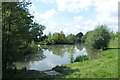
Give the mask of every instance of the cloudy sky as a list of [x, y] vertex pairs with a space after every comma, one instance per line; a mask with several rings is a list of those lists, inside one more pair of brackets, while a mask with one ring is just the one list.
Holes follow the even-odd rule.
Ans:
[[71, 34], [69, 33], [77, 34], [79, 32], [83, 32], [84, 34], [88, 31], [93, 30], [96, 26], [97, 25], [102, 24], [106, 24], [110, 30], [114, 31], [114, 32], [118, 31], [118, 4], [119, 0], [31, 0], [32, 4], [29, 9], [31, 14], [33, 14], [35, 16], [34, 20], [39, 23], [46, 26], [46, 28], [44, 32], [45, 34], [63, 31], [66, 34]]

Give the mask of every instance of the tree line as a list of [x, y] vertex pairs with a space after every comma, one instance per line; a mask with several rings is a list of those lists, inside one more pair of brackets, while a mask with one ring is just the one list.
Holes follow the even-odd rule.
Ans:
[[81, 39], [83, 35], [83, 33], [81, 32], [77, 33], [79, 34], [73, 35], [75, 34], [70, 34], [66, 36], [65, 35], [63, 31], [59, 32], [56, 32], [51, 35], [52, 34], [46, 35], [45, 35], [42, 37], [41, 38], [40, 44], [47, 44], [45, 45], [52, 44], [68, 44], [81, 43]]
[[114, 40], [113, 39], [118, 41], [120, 37], [120, 32], [117, 32], [115, 33], [109, 30], [109, 28], [107, 28], [107, 26], [103, 24], [104, 25], [100, 25], [96, 26], [96, 28], [94, 30], [88, 31], [84, 36], [82, 32], [77, 33], [79, 34], [73, 35], [75, 34], [70, 34], [66, 36], [65, 35], [63, 31], [59, 32], [56, 32], [51, 35], [52, 34], [46, 35], [45, 35], [42, 37], [41, 38], [40, 44], [46, 45], [51, 44], [70, 44], [83, 43], [89, 47], [89, 48], [94, 49], [99, 49], [106, 50], [109, 44], [110, 40]]

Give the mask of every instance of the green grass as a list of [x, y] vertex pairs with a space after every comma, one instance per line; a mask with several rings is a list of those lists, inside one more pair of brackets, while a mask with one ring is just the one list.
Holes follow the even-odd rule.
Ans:
[[76, 62], [64, 65], [60, 67], [55, 68], [53, 69], [61, 73], [63, 75], [58, 77], [67, 78], [118, 78], [118, 51], [117, 47], [118, 49], [117, 43], [118, 45], [117, 41], [111, 41], [109, 47], [114, 49], [109, 49], [105, 51], [100, 52], [100, 58], [98, 59], [87, 60], [83, 62]]

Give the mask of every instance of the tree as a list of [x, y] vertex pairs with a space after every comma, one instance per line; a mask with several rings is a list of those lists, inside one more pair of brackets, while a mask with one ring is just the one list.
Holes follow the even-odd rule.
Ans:
[[46, 36], [45, 40], [44, 40], [40, 43], [45, 44], [62, 44], [66, 43], [66, 38], [64, 33], [63, 32], [62, 30], [60, 33], [58, 32], [53, 33], [53, 35], [49, 34], [51, 35]]
[[88, 31], [86, 34], [81, 37], [81, 42], [85, 43], [87, 37], [89, 33], [93, 32], [92, 31]]
[[51, 36], [51, 37], [55, 44], [63, 44], [65, 41], [65, 35], [62, 31], [60, 33], [56, 32]]
[[76, 43], [75, 42], [75, 40], [76, 38], [74, 34], [70, 34], [65, 38], [67, 39], [67, 43], [70, 44]]
[[120, 32], [116, 32], [115, 37], [115, 39], [119, 41], [120, 39]]
[[77, 42], [81, 42], [81, 37], [82, 39], [83, 33], [82, 32], [78, 32], [80, 33], [76, 34], [76, 40]]
[[43, 25], [39, 25], [39, 24], [34, 22], [31, 27], [30, 29], [30, 33], [31, 41], [33, 40], [36, 41], [40, 41], [41, 36], [42, 38], [43, 31], [45, 28], [45, 26]]
[[[36, 23], [33, 24], [33, 17], [29, 12], [27, 8], [28, 5], [32, 3], [26, 2], [3, 2], [2, 5], [2, 53], [3, 51], [2, 56], [3, 58], [2, 59], [3, 63], [2, 66], [4, 69], [11, 68], [12, 68], [13, 64], [13, 62], [17, 61], [16, 60], [16, 57], [21, 54], [22, 55], [24, 55], [29, 49], [27, 48], [31, 47], [30, 48], [32, 47], [28, 45], [34, 45], [28, 40], [32, 37], [30, 36], [32, 33], [30, 35], [30, 29], [34, 32], [35, 29], [37, 33], [38, 29], [41, 36], [43, 28], [43, 26], [41, 29], [41, 25], [40, 25]], [[33, 28], [34, 26], [34, 30]]]
[[115, 38], [115, 34], [112, 30], [111, 32], [109, 32], [111, 39], [114, 40]]
[[[3, 37], [2, 42], [3, 60], [4, 63], [3, 66], [5, 70], [8, 66], [12, 65], [12, 61], [14, 61], [15, 54], [16, 56], [18, 52], [19, 53], [22, 53], [23, 50], [19, 50], [23, 48], [22, 47], [27, 45], [27, 40], [28, 42], [27, 38], [28, 38], [30, 25], [32, 22], [32, 18], [34, 17], [30, 15], [26, 7], [26, 6], [30, 4], [26, 2], [28, 4], [17, 2], [3, 2], [2, 5], [2, 37], [3, 35], [2, 39]], [[15, 15], [16, 14], [18, 15]]]
[[86, 44], [88, 45], [93, 49], [104, 49], [102, 50], [106, 49], [110, 40], [110, 36], [109, 31], [105, 25], [100, 25], [98, 26], [97, 27], [97, 28], [89, 33], [86, 40]]

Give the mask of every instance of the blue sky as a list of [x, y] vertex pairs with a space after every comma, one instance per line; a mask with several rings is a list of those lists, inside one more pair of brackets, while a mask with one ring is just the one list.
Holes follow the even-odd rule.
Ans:
[[44, 34], [48, 34], [50, 31], [51, 33], [63, 31], [66, 34], [71, 34], [69, 33], [77, 34], [79, 32], [83, 32], [84, 34], [88, 31], [92, 30], [99, 24], [106, 24], [110, 30], [115, 32], [118, 31], [118, 1], [120, 0], [32, 0], [32, 5], [29, 7], [30, 13], [34, 15], [35, 16], [34, 20], [39, 23], [46, 26], [46, 29], [44, 30]]

